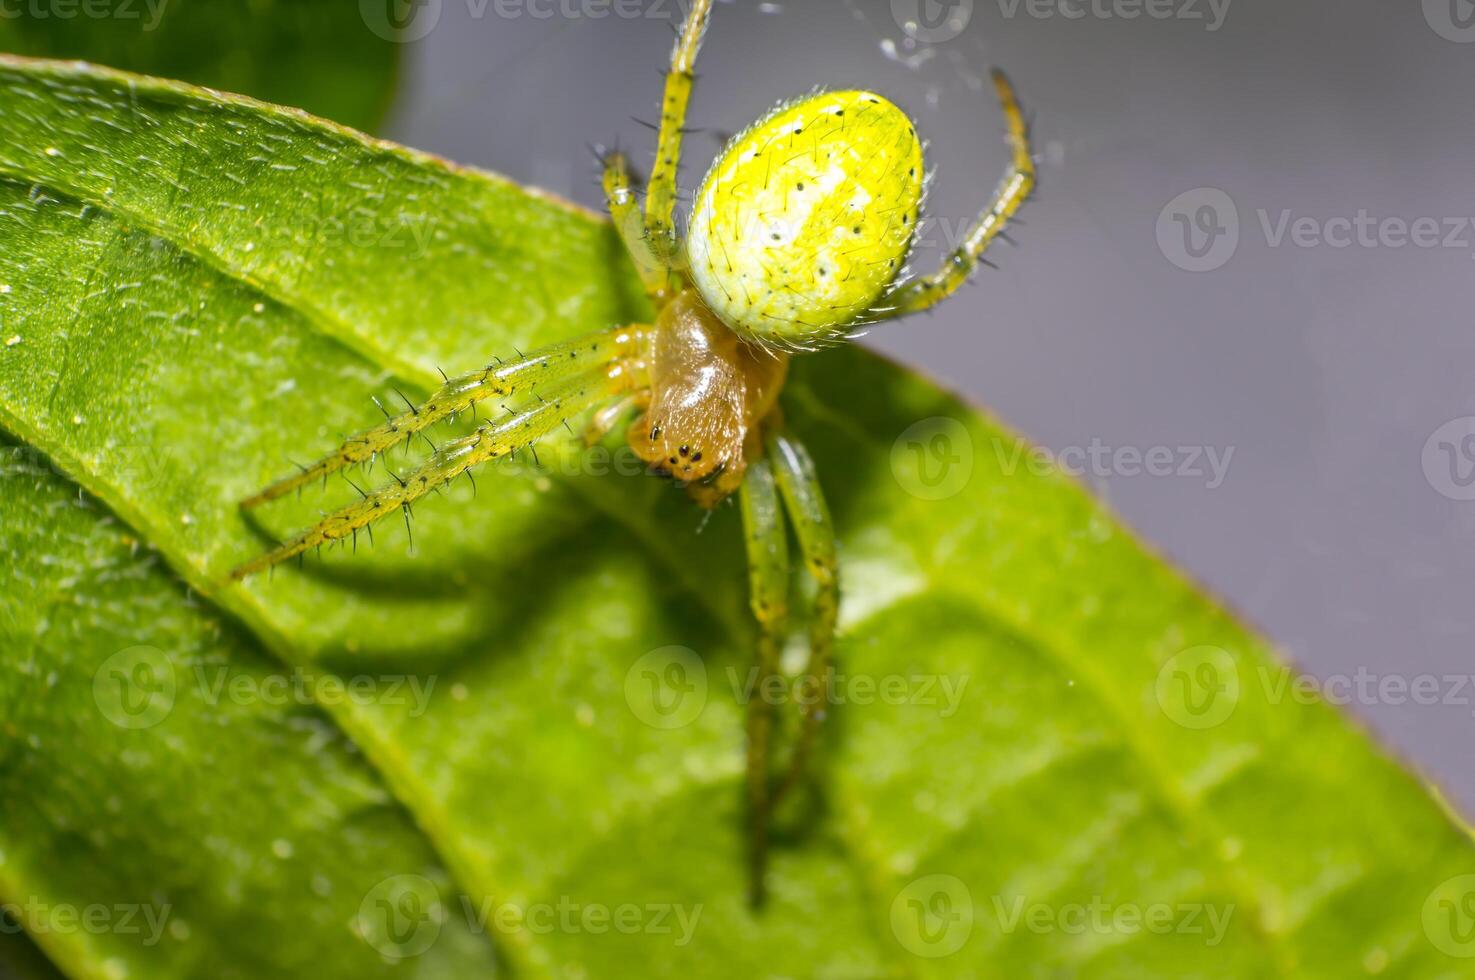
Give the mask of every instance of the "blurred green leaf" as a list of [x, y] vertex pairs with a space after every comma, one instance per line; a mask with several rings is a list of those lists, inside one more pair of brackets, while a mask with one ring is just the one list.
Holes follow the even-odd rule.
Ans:
[[[116, 623], [67, 635], [99, 655], [139, 643], [248, 670], [301, 669], [344, 679], [414, 677], [430, 689], [427, 711], [386, 696], [318, 700], [404, 805], [457, 882], [436, 892], [463, 932], [481, 924], [518, 974], [571, 976], [1306, 977], [1471, 975], [1471, 840], [1418, 783], [1331, 709], [1287, 697], [1270, 649], [1138, 544], [1071, 480], [1018, 463], [1027, 447], [1005, 429], [911, 374], [852, 348], [798, 360], [784, 406], [813, 450], [836, 517], [845, 572], [839, 693], [831, 710], [811, 824], [784, 827], [772, 864], [772, 903], [756, 915], [743, 903], [740, 699], [752, 644], [735, 510], [722, 509], [708, 525], [668, 483], [617, 475], [598, 454], [549, 455], [549, 472], [506, 466], [416, 507], [414, 555], [396, 525], [380, 527], [377, 544], [232, 586], [225, 573], [264, 545], [234, 503], [291, 465], [375, 420], [369, 394], [423, 393], [448, 371], [644, 314], [613, 234], [592, 215], [504, 182], [264, 105], [98, 70], [8, 59], [0, 72], [0, 424], [113, 511], [66, 513], [94, 537], [129, 533], [156, 549], [179, 583], [131, 601], [118, 583]], [[68, 901], [156, 892], [199, 923], [185, 945], [212, 964], [279, 938], [268, 920], [217, 927], [218, 896], [173, 884], [131, 861], [36, 847], [37, 827], [0, 821], [0, 881]], [[252, 753], [250, 741], [204, 732], [210, 713], [192, 702], [137, 738], [138, 775], [111, 786], [119, 816], [103, 839], [188, 835], [196, 812], [214, 809], [212, 755]], [[273, 794], [283, 772], [310, 799], [334, 739], [320, 749], [290, 742], [232, 773], [270, 824], [303, 805]], [[26, 692], [27, 717], [107, 731], [89, 712], [86, 666], [41, 689], [27, 673], [0, 675]], [[40, 781], [8, 805], [87, 817], [109, 798]], [[278, 534], [355, 495], [337, 481], [263, 516]], [[327, 914], [311, 891], [256, 879], [275, 914], [312, 924]], [[666, 728], [647, 681], [675, 661], [686, 670], [682, 724]], [[158, 620], [155, 607], [192, 594], [230, 642]], [[0, 745], [0, 765], [45, 768], [56, 743], [15, 730]], [[191, 881], [242, 871], [203, 848], [170, 850], [177, 874]], [[366, 879], [418, 872], [425, 860], [385, 848], [354, 860]], [[143, 975], [167, 974], [179, 952], [108, 938]], [[182, 806], [174, 832], [132, 819], [161, 791]], [[295, 859], [310, 868], [339, 829], [330, 820]], [[52, 549], [51, 518], [20, 516], [21, 533]], [[72, 765], [121, 748], [84, 742]], [[338, 949], [309, 925], [292, 941]], [[66, 588], [83, 603], [97, 598], [90, 579]], [[98, 562], [105, 544], [85, 538], [76, 552]], [[172, 183], [132, 179], [144, 167], [174, 176]], [[424, 975], [450, 966], [416, 956]], [[79, 954], [73, 972], [103, 972]]]
[[0, 919], [6, 924], [0, 930], [0, 973], [15, 980], [57, 980], [64, 977], [35, 945], [23, 930], [18, 920], [8, 918]]
[[0, 5], [0, 51], [34, 57], [80, 59], [107, 66], [190, 82], [300, 108], [360, 129], [374, 130], [388, 107], [393, 90], [400, 47], [369, 29], [356, 0], [5, 0]]

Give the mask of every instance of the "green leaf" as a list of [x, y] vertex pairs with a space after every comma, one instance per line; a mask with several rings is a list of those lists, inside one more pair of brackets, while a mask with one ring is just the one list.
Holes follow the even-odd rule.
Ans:
[[373, 129], [391, 102], [399, 46], [370, 30], [356, 0], [252, 0], [248, 3], [213, 0], [9, 0], [0, 11], [0, 51], [35, 57], [81, 59], [128, 70], [148, 73], [296, 106], [358, 128]]
[[[668, 483], [605, 472], [599, 455], [547, 457], [553, 474], [505, 466], [416, 507], [414, 555], [396, 525], [380, 527], [377, 544], [232, 586], [226, 572], [264, 545], [234, 502], [377, 416], [367, 396], [423, 393], [448, 371], [645, 314], [607, 225], [559, 201], [289, 112], [167, 83], [55, 63], [0, 59], [0, 424], [118, 516], [88, 512], [93, 536], [129, 532], [155, 549], [180, 584], [122, 606], [95, 655], [148, 627], [159, 650], [198, 651], [198, 628], [155, 623], [154, 606], [193, 595], [232, 641], [209, 650], [212, 662], [353, 678], [413, 677], [431, 688], [427, 705], [319, 697], [455, 876], [439, 895], [463, 933], [482, 926], [515, 972], [529, 975], [744, 976], [1469, 976], [1461, 877], [1475, 866], [1469, 835], [1419, 785], [1333, 710], [1286, 695], [1272, 650], [1135, 541], [1071, 480], [1018, 463], [1025, 446], [996, 422], [865, 351], [845, 349], [796, 360], [785, 412], [814, 453], [840, 530], [844, 585], [839, 666], [847, 681], [831, 708], [813, 821], [784, 829], [771, 867], [772, 902], [757, 914], [743, 903], [741, 686], [753, 645], [735, 511], [726, 507], [707, 524]], [[200, 923], [186, 943], [128, 950], [142, 974], [164, 974], [186, 954], [217, 961], [279, 941], [272, 922], [218, 927], [211, 889], [197, 895], [132, 862], [33, 851], [35, 828], [1, 821], [0, 851], [32, 855], [14, 875], [43, 895], [162, 893]], [[231, 775], [261, 800], [257, 825], [279, 824], [315, 801], [326, 749], [290, 744]], [[165, 847], [219, 807], [213, 764], [164, 785], [182, 809], [175, 835], [144, 821], [126, 827], [141, 849]], [[141, 753], [164, 739], [183, 765], [226, 751], [194, 704], [138, 736]], [[252, 877], [303, 945], [339, 953], [311, 892]], [[658, 728], [645, 673], [681, 657], [687, 647], [688, 724]], [[278, 534], [355, 495], [338, 481], [263, 516]], [[16, 787], [26, 807], [65, 813], [107, 804], [46, 782]], [[388, 845], [351, 863], [366, 879], [422, 872], [424, 856], [390, 854]], [[160, 792], [143, 768], [112, 788], [125, 823]], [[188, 882], [224, 874], [219, 855], [202, 848], [172, 858]], [[59, 678], [74, 717], [87, 714], [86, 670]], [[21, 518], [23, 532], [54, 549], [51, 519]], [[38, 719], [66, 698], [27, 698]], [[332, 824], [303, 863], [325, 860]], [[12, 733], [0, 759], [32, 751]], [[67, 968], [101, 972], [87, 949]], [[0, 690], [35, 681], [7, 672]], [[362, 233], [328, 235], [344, 219]]]
[[64, 977], [28, 937], [18, 921], [8, 918], [2, 919], [6, 927], [0, 930], [0, 962], [10, 971], [7, 975], [20, 980], [57, 980]]
[[[84, 497], [32, 451], [0, 444], [0, 553], [7, 555], [9, 586], [0, 598], [0, 619], [9, 637], [0, 700], [0, 902], [62, 969], [81, 977], [388, 976], [402, 950], [378, 931], [375, 900], [395, 888], [384, 879], [400, 873], [446, 883], [444, 868], [392, 795], [324, 712], [285, 688], [283, 703], [237, 697], [235, 691], [271, 691], [271, 679], [293, 682], [243, 629], [193, 597], [131, 531]], [[450, 919], [425, 963], [425, 975], [493, 970], [492, 950], [459, 919]]]

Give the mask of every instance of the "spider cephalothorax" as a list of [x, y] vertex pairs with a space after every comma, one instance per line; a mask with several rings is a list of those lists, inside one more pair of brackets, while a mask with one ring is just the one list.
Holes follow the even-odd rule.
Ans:
[[680, 480], [698, 503], [710, 508], [736, 492], [745, 528], [752, 610], [759, 623], [759, 686], [778, 673], [789, 599], [788, 528], [790, 524], [815, 587], [799, 725], [786, 761], [772, 763], [773, 707], [761, 696], [749, 700], [747, 790], [753, 899], [761, 898], [768, 823], [776, 803], [801, 780], [823, 710], [840, 597], [835, 535], [814, 468], [804, 447], [784, 429], [778, 401], [791, 355], [844, 341], [857, 326], [928, 309], [967, 281], [985, 250], [1034, 189], [1034, 171], [1025, 128], [1012, 88], [1000, 72], [993, 75], [1009, 128], [1013, 161], [994, 199], [934, 275], [909, 278], [903, 272], [919, 217], [923, 185], [923, 147], [908, 116], [879, 95], [862, 91], [819, 93], [782, 105], [731, 141], [700, 185], [684, 242], [675, 230], [676, 178], [694, 63], [710, 13], [711, 0], [694, 0], [667, 74], [656, 160], [643, 207], [623, 155], [604, 156], [604, 186], [612, 217], [657, 312], [652, 324], [622, 325], [449, 379], [421, 405], [353, 438], [326, 457], [243, 503], [252, 508], [351, 465], [361, 464], [489, 398], [509, 411], [437, 449], [421, 466], [234, 571], [238, 579], [356, 533], [376, 520], [403, 508], [484, 461], [512, 454], [591, 411], [587, 433], [598, 438], [628, 419], [627, 441], [654, 472]]
[[650, 335], [646, 367], [649, 379], [648, 404], [629, 428], [628, 437], [633, 449], [655, 472], [681, 480], [700, 503], [713, 506], [741, 486], [749, 456], [759, 455], [762, 448], [751, 444], [760, 424], [773, 410], [787, 370], [787, 357], [769, 353], [744, 342], [691, 290], [680, 293], [660, 310]]

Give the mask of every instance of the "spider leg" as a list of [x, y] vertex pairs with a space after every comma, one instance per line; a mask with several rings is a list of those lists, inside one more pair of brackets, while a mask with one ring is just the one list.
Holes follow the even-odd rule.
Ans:
[[820, 723], [824, 716], [839, 605], [839, 577], [834, 528], [811, 457], [798, 440], [779, 430], [768, 438], [768, 457], [773, 464], [776, 481], [803, 555], [805, 567], [818, 586], [810, 621], [809, 654], [800, 688], [804, 692], [801, 727], [786, 772], [770, 803], [775, 806], [801, 779]]
[[711, 12], [712, 0], [692, 0], [690, 10], [674, 45], [670, 69], [665, 81], [656, 157], [651, 176], [645, 210], [646, 240], [655, 253], [669, 265], [674, 262], [679, 250], [673, 218], [678, 190], [677, 179], [685, 122], [694, 79], [693, 70], [695, 61]]
[[636, 412], [644, 410], [649, 402], [649, 391], [644, 391], [628, 395], [618, 400], [609, 402], [594, 413], [585, 428], [582, 437], [586, 446], [593, 446], [601, 442], [625, 418]]
[[275, 499], [354, 464], [365, 462], [486, 398], [523, 395], [600, 366], [634, 356], [648, 334], [647, 327], [622, 327], [547, 347], [513, 361], [503, 362], [447, 381], [421, 405], [348, 439], [339, 449], [242, 502], [241, 507], [249, 509]]
[[602, 184], [611, 218], [650, 298], [660, 307], [680, 286], [675, 283], [669, 260], [657, 254], [648, 235], [637, 197], [637, 179], [631, 175], [627, 158], [623, 152], [615, 149], [602, 157], [603, 173]]
[[893, 287], [863, 320], [870, 320], [893, 318], [928, 309], [956, 291], [976, 269], [991, 242], [1002, 235], [1005, 227], [1033, 192], [1036, 182], [1036, 173], [1029, 141], [1029, 132], [1012, 85], [1002, 71], [994, 70], [991, 75], [1006, 118], [1008, 139], [1013, 152], [1013, 158], [993, 201], [971, 228], [963, 243], [945, 260], [941, 269], [929, 276], [912, 278]]
[[788, 613], [787, 595], [789, 582], [786, 526], [770, 462], [761, 459], [749, 468], [739, 491], [750, 579], [750, 607], [759, 625], [757, 673], [748, 701], [747, 792], [750, 873], [749, 898], [756, 907], [763, 899], [770, 810], [770, 753], [773, 729], [773, 706], [765, 695], [768, 679], [778, 673], [780, 654]]
[[270, 552], [236, 568], [230, 577], [239, 580], [325, 544], [349, 537], [358, 529], [401, 509], [408, 515], [410, 504], [484, 461], [508, 455], [529, 445], [601, 401], [625, 392], [644, 381], [618, 365], [598, 374], [587, 374], [541, 392], [532, 403], [500, 419], [484, 422], [471, 435], [444, 444], [412, 474], [365, 495], [363, 499], [336, 512]]

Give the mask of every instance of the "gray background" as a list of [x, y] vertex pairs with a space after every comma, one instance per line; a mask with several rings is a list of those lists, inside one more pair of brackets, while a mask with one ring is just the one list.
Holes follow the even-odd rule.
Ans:
[[[979, 209], [1007, 163], [996, 103], [977, 83], [990, 64], [1008, 68], [1037, 120], [1043, 189], [1017, 234], [1021, 247], [992, 254], [1001, 265], [933, 316], [875, 330], [867, 342], [961, 390], [1046, 447], [1233, 447], [1226, 479], [1118, 473], [1085, 477], [1148, 539], [1272, 636], [1301, 667], [1318, 676], [1467, 674], [1475, 669], [1475, 502], [1454, 499], [1444, 450], [1425, 444], [1444, 422], [1475, 414], [1475, 232], [1464, 226], [1454, 247], [1394, 247], [1394, 240], [1352, 245], [1272, 243], [1261, 224], [1281, 217], [1402, 219], [1461, 220], [1475, 213], [1471, 152], [1475, 142], [1475, 27], [1462, 36], [1450, 14], [1475, 14], [1467, 0], [1232, 1], [1218, 30], [1205, 0], [1160, 0], [1175, 17], [1125, 19], [1131, 0], [1101, 1], [1077, 20], [1009, 0], [976, 0], [961, 36], [910, 48], [888, 0], [745, 0], [720, 4], [702, 61], [692, 125], [734, 132], [778, 100], [818, 86], [876, 88], [909, 109], [930, 141], [932, 239], [940, 240]], [[652, 136], [630, 116], [654, 117], [676, 0], [641, 0], [650, 16], [593, 18], [590, 0], [440, 0], [440, 20], [425, 38], [406, 44], [402, 83], [386, 136], [599, 206], [587, 143], [621, 141], [645, 161]], [[1353, 711], [1474, 811], [1475, 692], [1441, 680], [1441, 705], [1374, 698]], [[1183, 271], [1182, 234], [1168, 205], [1184, 191], [1219, 188], [1234, 202], [1215, 216], [1222, 228], [1238, 219], [1238, 249], [1213, 271]], [[716, 135], [692, 137], [684, 184], [691, 188], [717, 148]], [[535, 16], [562, 2], [579, 16]], [[1199, 194], [1181, 211], [1192, 218], [1209, 199]]]

